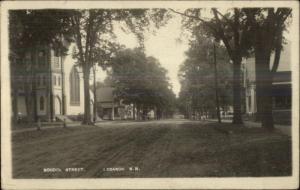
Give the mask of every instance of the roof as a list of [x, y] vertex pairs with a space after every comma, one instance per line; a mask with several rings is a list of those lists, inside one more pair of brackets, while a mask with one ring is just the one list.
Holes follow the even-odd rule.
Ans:
[[281, 71], [274, 73], [273, 78], [273, 82], [275, 83], [290, 82], [291, 82], [291, 71]]
[[114, 88], [112, 87], [99, 87], [101, 88], [97, 88], [96, 91], [97, 98], [97, 102], [113, 102], [113, 94]]
[[[287, 72], [291, 72], [291, 43], [289, 40], [287, 43], [283, 45], [283, 48], [280, 56], [280, 60], [276, 74], [277, 73]], [[254, 82], [255, 80], [255, 60], [254, 56], [252, 56], [245, 61], [246, 73], [246, 77], [249, 81], [250, 82]], [[273, 65], [274, 59], [274, 53], [272, 53], [270, 60], [270, 67], [274, 66]], [[285, 79], [287, 79], [286, 76], [279, 76], [281, 77], [285, 77]], [[281, 75], [288, 75], [286, 74], [278, 74]], [[280, 80], [285, 80], [283, 79], [277, 79]], [[289, 80], [291, 79], [290, 77]]]
[[101, 103], [101, 107], [104, 108], [112, 108], [114, 104], [112, 102], [108, 103], [104, 102], [105, 103]]

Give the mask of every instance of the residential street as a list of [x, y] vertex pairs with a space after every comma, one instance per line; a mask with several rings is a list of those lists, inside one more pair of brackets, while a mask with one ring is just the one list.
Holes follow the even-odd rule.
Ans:
[[234, 189], [296, 189], [299, 185], [298, 129], [299, 111], [296, 106], [299, 89], [293, 84], [299, 80], [297, 73], [298, 63], [295, 56], [298, 52], [299, 4], [292, 2], [287, 3], [280, 1], [272, 6], [265, 2], [250, 1], [243, 3], [237, 1], [209, 3], [200, 1], [175, 1], [131, 2], [91, 3], [60, 1], [51, 4], [38, 2], [38, 7], [17, 0], [3, 2], [3, 31], [4, 37], [3, 48], [3, 92], [1, 100], [1, 133], [3, 148], [1, 159], [1, 189], [61, 189], [66, 187], [70, 189]]
[[98, 126], [83, 126], [63, 128], [58, 127], [45, 129], [38, 131], [25, 131], [12, 134], [13, 144], [13, 175], [17, 178], [35, 178], [88, 177], [198, 177], [227, 176], [284, 176], [291, 175], [291, 138], [278, 131], [272, 132], [266, 131], [261, 128], [235, 127], [228, 123], [222, 124], [211, 122], [180, 120], [164, 120], [162, 121], [134, 122], [114, 122], [102, 123]]

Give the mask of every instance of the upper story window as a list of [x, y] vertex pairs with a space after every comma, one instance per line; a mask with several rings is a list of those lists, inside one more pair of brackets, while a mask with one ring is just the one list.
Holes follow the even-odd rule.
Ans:
[[61, 84], [61, 78], [62, 77], [58, 76], [58, 86], [62, 85]]
[[70, 104], [73, 105], [79, 105], [80, 103], [80, 80], [78, 71], [73, 67], [70, 73]]

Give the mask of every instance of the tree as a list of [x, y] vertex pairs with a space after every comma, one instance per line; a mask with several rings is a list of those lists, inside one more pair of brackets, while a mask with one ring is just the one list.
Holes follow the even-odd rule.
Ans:
[[248, 38], [249, 34], [249, 30], [246, 26], [245, 14], [240, 9], [236, 8], [229, 10], [224, 14], [223, 14], [215, 8], [212, 8], [211, 11], [213, 15], [212, 18], [204, 20], [201, 16], [201, 9], [188, 9], [183, 13], [170, 9], [174, 12], [183, 16], [183, 27], [190, 30], [194, 36], [200, 33], [204, 33], [209, 36], [213, 36], [217, 41], [221, 40], [226, 48], [228, 54], [230, 58], [233, 63], [233, 106], [234, 110], [233, 123], [236, 124], [242, 124], [241, 101], [241, 62], [243, 57], [247, 57], [249, 54], [250, 46], [249, 42], [252, 38]]
[[12, 78], [11, 83], [13, 100], [12, 104], [14, 117], [16, 118], [18, 114], [17, 111], [18, 90], [19, 86], [24, 84], [25, 96], [25, 100], [28, 116], [30, 121], [37, 121], [36, 104], [35, 75], [37, 68], [33, 65], [37, 64], [34, 55], [42, 46], [49, 45], [56, 49], [60, 49], [61, 54], [65, 53], [66, 49], [61, 40], [61, 36], [64, 36], [65, 40], [70, 41], [69, 29], [67, 19], [69, 16], [70, 11], [52, 10], [13, 10], [9, 12], [9, 57], [11, 69], [11, 74]]
[[[114, 21], [125, 23], [128, 29], [136, 35], [142, 47], [143, 44], [143, 32], [147, 29], [151, 22], [154, 22], [156, 27], [159, 27], [165, 24], [165, 20], [169, 17], [165, 15], [166, 10], [162, 9], [121, 9], [117, 10], [109, 9], [92, 9], [88, 10], [74, 10], [74, 14], [71, 18], [71, 25], [73, 29], [73, 32], [78, 51], [75, 55], [78, 61], [78, 64], [83, 68], [84, 88], [84, 94], [85, 98], [84, 103], [84, 118], [83, 123], [87, 124], [91, 124], [90, 107], [89, 82], [90, 70], [95, 63], [101, 66], [108, 64], [110, 61], [103, 61], [103, 52], [107, 53], [107, 46], [114, 47], [114, 46], [109, 39], [114, 36], [114, 32], [113, 27]], [[108, 34], [111, 37], [107, 37]]]
[[[217, 99], [211, 98], [215, 96], [215, 79], [219, 83], [218, 88], [220, 99], [220, 104], [225, 112], [231, 103], [230, 99], [231, 95], [230, 91], [228, 90], [231, 86], [232, 71], [230, 67], [229, 60], [225, 48], [219, 44], [217, 45], [216, 52], [216, 58], [220, 64], [216, 65], [213, 64], [212, 53], [213, 44], [212, 40], [204, 36], [198, 36], [196, 40], [191, 40], [189, 49], [186, 53], [187, 58], [180, 68], [179, 76], [181, 84], [181, 90], [179, 96], [181, 103], [180, 108], [187, 118], [191, 118], [191, 114], [195, 117], [211, 115], [216, 115]], [[213, 70], [217, 71], [218, 78], [215, 77]], [[213, 68], [217, 65], [217, 69]]]
[[111, 77], [113, 81], [113, 85], [115, 88], [115, 94], [118, 100], [122, 100], [123, 103], [128, 104], [134, 104], [134, 109], [137, 108], [137, 113], [143, 112], [144, 116], [150, 108], [157, 111], [157, 116], [161, 117], [164, 113], [168, 115], [172, 111], [171, 106], [172, 107], [175, 96], [172, 92], [168, 79], [166, 75], [167, 71], [159, 64], [158, 60], [153, 57], [147, 57], [144, 53], [140, 48], [132, 49], [125, 49], [118, 52], [112, 61], [112, 70]]
[[[270, 129], [274, 128], [272, 112], [272, 87], [273, 75], [277, 70], [279, 63], [282, 46], [284, 39], [283, 33], [289, 23], [286, 21], [291, 15], [292, 10], [289, 8], [279, 8], [276, 10], [273, 8], [268, 8], [264, 9], [260, 8], [249, 8], [247, 9], [243, 9], [247, 17], [247, 23], [254, 37], [253, 44], [255, 56], [256, 80], [257, 113], [258, 118], [262, 123], [262, 127]], [[272, 51], [275, 51], [275, 57], [274, 62], [272, 68], [271, 67], [270, 59]]]

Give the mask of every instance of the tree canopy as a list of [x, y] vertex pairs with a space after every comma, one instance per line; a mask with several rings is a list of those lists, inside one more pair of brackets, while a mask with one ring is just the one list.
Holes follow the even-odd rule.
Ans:
[[73, 14], [70, 19], [72, 31], [78, 50], [74, 56], [77, 58], [79, 64], [83, 69], [85, 103], [84, 104], [84, 119], [83, 123], [87, 124], [91, 123], [90, 107], [89, 82], [90, 69], [96, 64], [102, 66], [106, 66], [111, 63], [110, 60], [114, 55], [114, 54], [119, 48], [118, 43], [112, 43], [112, 39], [114, 36], [114, 22], [123, 23], [123, 31], [127, 29], [135, 34], [139, 41], [141, 47], [143, 47], [144, 31], [150, 28], [149, 26], [153, 23], [156, 28], [164, 25], [169, 17], [165, 9], [90, 9], [88, 10], [73, 10]]
[[[186, 54], [187, 58], [181, 66], [180, 68], [179, 75], [181, 86], [181, 90], [179, 96], [181, 110], [188, 118], [192, 114], [206, 115], [205, 114], [215, 115], [216, 106], [215, 91], [213, 65], [212, 53], [213, 41], [209, 38], [202, 36], [198, 36], [198, 40], [190, 42], [190, 46]], [[232, 98], [232, 92], [230, 89], [232, 85], [232, 66], [226, 53], [226, 48], [218, 44], [216, 50], [218, 76], [220, 103], [225, 112], [232, 103], [231, 96]]]
[[112, 72], [111, 74], [113, 82], [113, 86], [115, 87], [115, 94], [118, 99], [122, 99], [124, 103], [130, 104], [134, 104], [144, 109], [157, 109], [161, 111], [171, 109], [175, 100], [175, 96], [171, 88], [167, 75], [167, 71], [160, 64], [158, 60], [153, 57], [147, 57], [139, 47], [134, 49], [125, 49], [117, 52], [115, 57], [112, 61]]
[[37, 121], [36, 107], [35, 74], [37, 68], [33, 66], [36, 62], [34, 54], [42, 50], [44, 51], [45, 45], [53, 47], [53, 49], [60, 49], [60, 53], [64, 54], [68, 47], [60, 40], [64, 35], [64, 39], [69, 42], [72, 40], [70, 35], [68, 19], [70, 15], [70, 11], [58, 10], [49, 10], [13, 10], [9, 11], [9, 57], [11, 69], [10, 69], [12, 78], [11, 83], [13, 95], [12, 104], [14, 116], [17, 117], [17, 102], [18, 88], [20, 85], [24, 85], [26, 107], [29, 121]]

